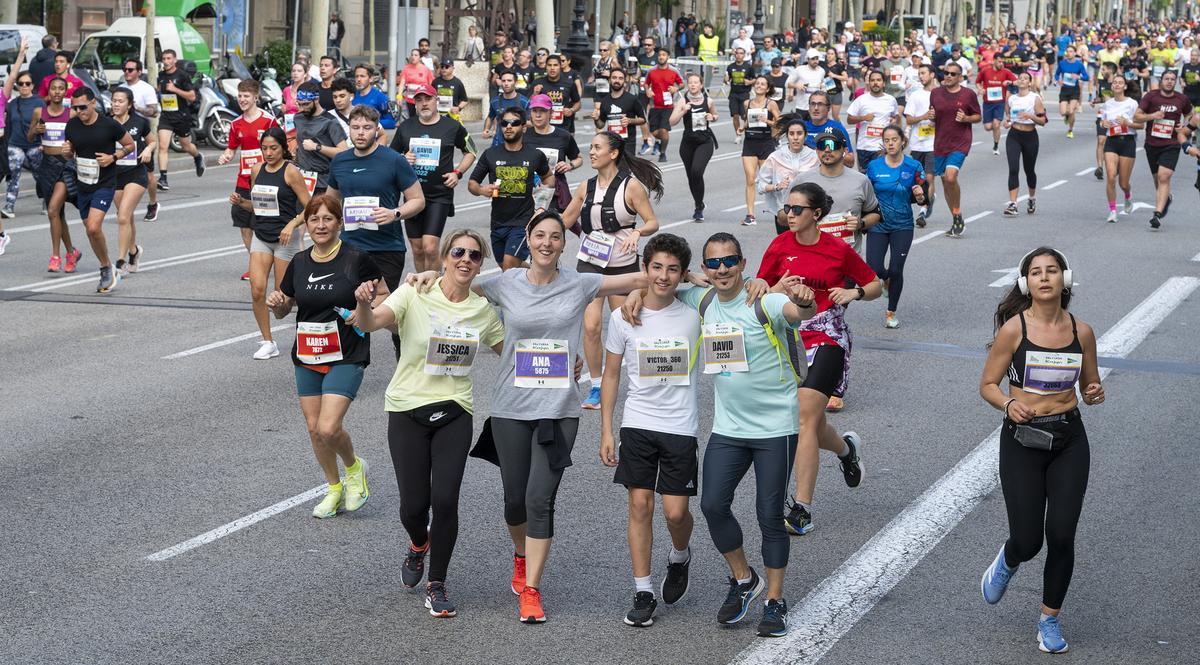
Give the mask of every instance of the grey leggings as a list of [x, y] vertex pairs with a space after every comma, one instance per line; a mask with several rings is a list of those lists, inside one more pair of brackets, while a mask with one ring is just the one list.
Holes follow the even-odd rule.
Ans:
[[[551, 470], [545, 447], [534, 442], [538, 421], [526, 421], [492, 417], [491, 422], [493, 438], [500, 462], [504, 495], [505, 522], [512, 527], [527, 523], [527, 536], [547, 540], [553, 537], [553, 520], [555, 499], [563, 470]], [[556, 434], [565, 441], [568, 449], [573, 448], [578, 428], [578, 418], [563, 418], [555, 421]]]
[[36, 174], [41, 164], [42, 152], [41, 145], [25, 149], [9, 145], [7, 149], [7, 156], [10, 172], [5, 199], [5, 207], [13, 208], [17, 199], [19, 191], [22, 167]]

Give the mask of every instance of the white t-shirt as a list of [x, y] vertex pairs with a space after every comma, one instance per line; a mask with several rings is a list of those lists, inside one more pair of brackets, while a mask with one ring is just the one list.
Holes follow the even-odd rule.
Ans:
[[748, 56], [746, 60], [753, 61], [749, 56], [753, 54], [754, 50], [754, 44], [751, 38], [746, 38], [744, 39], [736, 38], [731, 41], [731, 49], [735, 50], [738, 48], [743, 48]]
[[809, 97], [811, 93], [824, 89], [825, 70], [819, 66], [814, 69], [806, 64], [794, 69], [788, 80], [788, 84], [798, 84], [804, 87], [795, 90], [796, 108], [800, 110], [809, 110]]
[[685, 364], [689, 362], [699, 342], [700, 320], [697, 310], [675, 299], [668, 307], [656, 311], [644, 307], [641, 312], [642, 326], [633, 327], [622, 318], [620, 311], [612, 311], [605, 343], [607, 352], [624, 354], [624, 366], [629, 385], [623, 412], [622, 427], [642, 429], [656, 432], [694, 437], [698, 435], [697, 388], [703, 363], [701, 358], [689, 370], [689, 385], [664, 385], [648, 381], [640, 376], [641, 361], [638, 350], [638, 340], [660, 340], [659, 345], [669, 340], [677, 344], [681, 340], [687, 343]]
[[904, 81], [903, 86], [906, 98], [910, 95], [924, 88], [919, 79], [919, 68], [910, 65], [904, 69]]
[[936, 33], [931, 35], [926, 32], [920, 35], [919, 40], [927, 52], [931, 53], [935, 49], [938, 36]]
[[858, 132], [855, 149], [877, 152], [882, 150], [882, 131], [884, 127], [895, 122], [898, 106], [895, 98], [890, 95], [884, 94], [878, 97], [868, 93], [859, 96], [851, 103], [847, 111], [847, 115], [860, 116], [874, 114], [874, 119], [870, 122], [863, 122], [858, 125]]
[[117, 87], [125, 87], [131, 90], [133, 97], [134, 110], [152, 107], [158, 108], [158, 98], [155, 88], [145, 81], [139, 80], [132, 85], [124, 81]]
[[[911, 152], [929, 152], [933, 150], [934, 137], [933, 128], [934, 120], [925, 120], [908, 127], [909, 133], [909, 147]], [[907, 94], [906, 101], [905, 114], [909, 116], [920, 116], [928, 112], [930, 107], [930, 91], [922, 89]]]
[[[1138, 102], [1128, 97], [1120, 102], [1115, 99], [1110, 99], [1105, 102], [1101, 110], [1101, 115], [1103, 119], [1115, 124], [1119, 123], [1119, 118], [1124, 117], [1129, 121], [1130, 126], [1127, 134], [1135, 136], [1136, 132], [1132, 126], [1134, 112], [1138, 110]], [[1125, 133], [1118, 129], [1107, 130], [1108, 135], [1121, 135]]]

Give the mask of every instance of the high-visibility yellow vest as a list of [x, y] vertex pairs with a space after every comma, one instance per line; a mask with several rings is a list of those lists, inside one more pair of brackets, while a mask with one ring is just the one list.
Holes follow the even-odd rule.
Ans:
[[708, 37], [702, 34], [699, 37], [699, 43], [698, 54], [702, 61], [714, 61], [717, 59], [719, 50], [719, 37], [715, 35]]

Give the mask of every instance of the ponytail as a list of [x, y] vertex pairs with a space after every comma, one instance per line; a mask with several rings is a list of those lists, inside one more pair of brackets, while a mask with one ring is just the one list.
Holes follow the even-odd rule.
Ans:
[[625, 149], [625, 139], [610, 131], [605, 131], [598, 134], [607, 141], [609, 149], [617, 152], [616, 164], [619, 170], [626, 170], [635, 178], [650, 192], [654, 194], [656, 201], [661, 199], [664, 193], [663, 178], [660, 170], [656, 164], [648, 160], [629, 153]]

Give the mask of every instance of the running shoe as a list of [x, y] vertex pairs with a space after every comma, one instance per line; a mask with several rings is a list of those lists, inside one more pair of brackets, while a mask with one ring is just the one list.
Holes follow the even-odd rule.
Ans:
[[1010, 201], [1006, 206], [1002, 215], [1012, 217], [1018, 215], [1018, 210], [1016, 202]]
[[241, 281], [249, 281], [250, 277], [249, 271], [245, 271], [241, 277], [240, 276]]
[[1068, 139], [1073, 139], [1074, 135], [1073, 130], [1068, 130], [1066, 135]]
[[736, 578], [729, 578], [729, 590], [726, 598], [719, 610], [717, 617], [718, 622], [727, 625], [736, 624], [744, 618], [751, 604], [764, 590], [766, 585], [764, 581], [752, 567], [750, 570], [751, 576], [749, 581], [743, 584], [739, 583]]
[[651, 152], [651, 146], [647, 142], [643, 142], [643, 143], [638, 153], [640, 155], [645, 155]]
[[827, 401], [826, 411], [835, 413], [843, 410], [844, 406], [844, 398], [834, 395]]
[[313, 509], [312, 514], [313, 518], [323, 519], [335, 517], [344, 506], [344, 493], [342, 489], [334, 490], [330, 489], [325, 496]]
[[49, 272], [56, 273], [61, 271], [62, 267], [62, 260], [59, 256], [55, 255], [55, 256], [50, 257], [47, 270]]
[[896, 329], [900, 327], [900, 324], [896, 316], [895, 312], [889, 311], [885, 313], [885, 328], [890, 329]]
[[252, 357], [257, 360], [264, 360], [279, 356], [280, 354], [278, 347], [274, 341], [268, 340], [262, 340], [258, 348]]
[[3, 218], [11, 219], [15, 217], [14, 209], [12, 205], [4, 205], [0, 210], [0, 216], [5, 217]]
[[1169, 194], [1167, 201], [1164, 206], [1160, 217], [1164, 217], [1167, 216], [1170, 207], [1173, 201], [1173, 196]]
[[664, 152], [665, 153], [660, 153], [659, 156], [658, 162], [661, 163], [666, 163], [668, 160], [666, 153]]
[[205, 162], [203, 156], [198, 155], [193, 158], [195, 165], [195, 169], [197, 177], [201, 177], [204, 175], [206, 168]]
[[1106, 221], [1109, 223], [1118, 223], [1118, 215], [1115, 210], [1111, 210], [1108, 215]]
[[100, 279], [97, 288], [97, 293], [108, 293], [114, 290], [120, 282], [121, 276], [120, 271], [116, 270], [111, 265], [101, 267], [100, 272]]
[[811, 531], [814, 527], [811, 514], [809, 511], [789, 497], [788, 502], [790, 506], [787, 514], [784, 518], [785, 526], [790, 535], [800, 536], [804, 535]]
[[927, 223], [927, 217], [925, 208], [920, 208], [916, 217], [915, 223], [918, 228], [925, 228]]
[[1040, 651], [1047, 653], [1064, 653], [1068, 651], [1069, 647], [1062, 635], [1061, 626], [1057, 616], [1047, 616], [1040, 619], [1038, 625], [1038, 644]]
[[427, 541], [426, 545], [420, 549], [415, 548], [411, 542], [401, 568], [401, 576], [403, 587], [410, 589], [415, 588], [421, 581], [424, 575], [425, 565], [425, 558], [429, 549], [429, 542]]
[[600, 409], [600, 388], [594, 385], [590, 390], [588, 395], [581, 405], [583, 409], [594, 410]]
[[522, 556], [514, 554], [513, 561], [513, 571], [511, 581], [511, 590], [516, 595], [520, 595], [526, 587], [526, 559]]
[[994, 560], [984, 572], [981, 579], [981, 593], [986, 603], [994, 605], [999, 602], [1003, 596], [1010, 581], [1017, 568], [1009, 568], [1006, 564], [1004, 557], [1004, 546], [1002, 545]]
[[851, 488], [855, 488], [859, 486], [865, 476], [865, 469], [859, 456], [862, 443], [861, 437], [852, 431], [847, 431], [842, 436], [850, 451], [844, 456], [839, 456], [840, 467], [843, 474], [846, 485]]
[[757, 630], [757, 636], [762, 637], [781, 637], [787, 634], [788, 630], [787, 621], [788, 610], [786, 600], [782, 598], [778, 600], [772, 599], [767, 600]]
[[157, 187], [159, 191], [170, 191], [170, 186], [168, 181], [168, 177], [166, 173], [160, 173], [157, 183]]
[[656, 142], [652, 147], [651, 156], [657, 156], [661, 154], [661, 148], [660, 144]]
[[354, 512], [367, 502], [369, 495], [365, 474], [367, 470], [367, 463], [361, 457], [357, 457], [352, 469], [347, 467], [344, 481], [345, 493], [345, 511]]
[[1127, 215], [1131, 214], [1134, 210], [1133, 202], [1131, 198], [1126, 198], [1124, 202], [1123, 213]]
[[431, 616], [442, 618], [448, 618], [456, 616], [456, 609], [453, 603], [449, 599], [445, 586], [443, 582], [429, 582], [427, 585], [425, 599], [425, 607], [428, 609]]
[[744, 136], [742, 132], [736, 132], [734, 142], [735, 145], [739, 145], [743, 143]]
[[1029, 198], [1027, 201], [1027, 214], [1031, 215], [1036, 213], [1036, 198]]
[[958, 214], [953, 216], [951, 229], [955, 238], [961, 238], [965, 229], [965, 222], [961, 214]]
[[749, 215], [748, 213], [741, 223], [742, 226], [752, 226], [758, 224], [754, 215]]
[[644, 591], [640, 591], [635, 594], [633, 606], [624, 618], [624, 624], [636, 627], [648, 627], [654, 624], [653, 614], [657, 606], [657, 602], [652, 592]]
[[76, 248], [66, 253], [64, 272], [67, 273], [73, 273], [76, 271], [77, 263], [82, 256], [82, 252]]
[[692, 219], [696, 222], [704, 222], [704, 207], [699, 207], [694, 210]]
[[544, 623], [546, 619], [539, 590], [533, 587], [526, 586], [520, 594], [519, 603], [519, 614], [521, 622], [530, 624], [537, 623]]
[[127, 270], [131, 273], [136, 273], [139, 267], [140, 261], [143, 256], [144, 248], [139, 245], [135, 245], [135, 251], [130, 253], [128, 257]]
[[1000, 154], [998, 148], [998, 143], [994, 143], [993, 146], [992, 153], [994, 156], [998, 156]]
[[1156, 229], [1160, 228], [1161, 224], [1161, 217], [1157, 212], [1150, 218], [1149, 223], [1152, 229]]
[[128, 274], [127, 262], [123, 259], [117, 259], [115, 266], [117, 271], [124, 277]]
[[7, 245], [11, 242], [11, 237], [7, 234], [0, 232], [0, 255], [3, 255], [5, 253]]
[[42, 214], [45, 216], [49, 215], [48, 214], [48, 205], [47, 201], [43, 200], [42, 203]]
[[678, 603], [687, 593], [689, 586], [690, 552], [688, 560], [678, 563], [671, 563], [668, 557], [667, 573], [660, 587], [660, 595], [668, 606]]
[[159, 203], [149, 203], [147, 206], [146, 213], [143, 220], [145, 222], [154, 222], [158, 220]]
[[1102, 181], [1104, 176], [1103, 177], [1103, 172], [1102, 168], [1098, 166], [1093, 172], [1094, 177], [1098, 180]]

